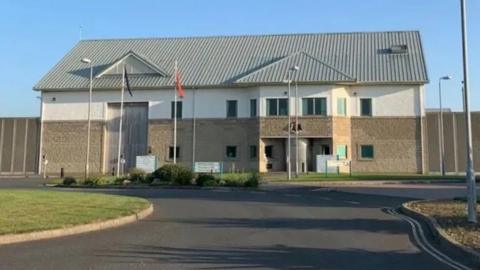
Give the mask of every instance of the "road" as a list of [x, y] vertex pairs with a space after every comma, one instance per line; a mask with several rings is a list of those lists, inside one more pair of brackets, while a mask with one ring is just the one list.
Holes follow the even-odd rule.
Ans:
[[145, 220], [118, 228], [62, 238], [9, 245], [0, 247], [0, 269], [390, 269], [451, 269], [417, 247], [410, 234], [410, 228], [407, 223], [381, 210], [386, 207], [394, 207], [404, 202], [405, 198], [339, 192], [310, 187], [289, 187], [272, 191], [234, 190], [178, 190], [172, 189], [103, 191], [110, 193], [140, 196], [153, 201], [155, 212]]

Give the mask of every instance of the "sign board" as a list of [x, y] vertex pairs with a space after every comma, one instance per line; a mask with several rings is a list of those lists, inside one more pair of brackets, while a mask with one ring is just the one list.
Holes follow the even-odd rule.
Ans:
[[328, 166], [340, 167], [343, 166], [349, 166], [350, 164], [350, 160], [328, 160], [327, 162]]
[[336, 157], [332, 155], [317, 155], [316, 158], [316, 172], [319, 173], [336, 173], [337, 171], [337, 166], [331, 165], [330, 162], [332, 161], [336, 161]]
[[219, 162], [195, 162], [194, 168], [194, 172], [197, 173], [222, 173], [222, 164]]
[[145, 156], [136, 156], [136, 168], [143, 170], [147, 173], [151, 173], [155, 171], [157, 168], [157, 160], [156, 156], [152, 155], [147, 155]]

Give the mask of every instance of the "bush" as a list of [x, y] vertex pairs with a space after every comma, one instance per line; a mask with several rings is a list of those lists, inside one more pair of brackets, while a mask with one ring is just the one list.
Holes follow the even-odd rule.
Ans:
[[144, 182], [145, 176], [146, 176], [146, 172], [144, 170], [136, 168], [131, 168], [129, 172], [129, 180], [133, 182]]
[[68, 186], [77, 184], [77, 182], [75, 178], [73, 177], [65, 177], [62, 182], [64, 186], [65, 185], [67, 185]]
[[196, 179], [195, 181], [197, 186], [215, 186], [219, 184], [219, 180], [214, 176], [210, 174], [199, 174]]
[[98, 185], [99, 181], [100, 181], [100, 177], [93, 176], [89, 176], [91, 177], [86, 178], [83, 183], [84, 185], [95, 186], [93, 185]]
[[261, 180], [261, 175], [257, 172], [255, 172], [250, 174], [248, 179], [247, 180], [244, 184], [245, 187], [258, 187], [259, 184]]
[[167, 164], [156, 170], [152, 175], [155, 178], [157, 178], [163, 181], [169, 182], [173, 184], [182, 185], [190, 185], [193, 178], [193, 174], [191, 170], [183, 166], [175, 164]]
[[155, 178], [154, 179], [153, 174], [149, 173], [145, 175], [144, 180], [143, 182], [147, 184], [151, 184]]
[[114, 182], [115, 185], [122, 185], [123, 181], [127, 179], [127, 177], [123, 176], [119, 176], [121, 177], [115, 177], [113, 182]]
[[223, 181], [225, 186], [234, 187], [241, 187], [245, 186], [245, 183], [248, 179], [249, 174], [245, 173], [229, 173], [223, 175], [222, 180]]

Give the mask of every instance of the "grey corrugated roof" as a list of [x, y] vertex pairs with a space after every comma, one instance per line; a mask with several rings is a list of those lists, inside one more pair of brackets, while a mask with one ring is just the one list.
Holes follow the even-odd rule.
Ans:
[[[281, 82], [282, 75], [286, 80], [286, 71], [290, 65], [301, 65], [298, 75], [299, 82], [338, 82], [355, 81], [359, 83], [426, 83], [428, 79], [419, 31], [403, 31], [399, 32], [383, 32], [273, 35], [201, 37], [181, 38], [130, 39], [87, 40], [81, 41], [33, 87], [40, 90], [83, 89], [88, 87], [89, 68], [79, 60], [84, 57], [92, 59], [94, 66], [94, 74], [98, 74], [124, 55], [131, 51], [135, 53], [171, 75], [173, 71], [173, 64], [176, 59], [182, 75], [183, 84], [187, 87], [216, 86], [233, 86], [244, 83], [264, 84]], [[154, 76], [150, 75], [141, 76], [137, 75], [130, 78], [130, 85], [135, 88], [156, 88], [169, 87], [173, 84], [171, 77]], [[94, 88], [120, 88], [121, 80], [114, 76], [106, 76], [95, 80]], [[408, 45], [408, 54], [391, 54], [388, 49], [394, 45]]]

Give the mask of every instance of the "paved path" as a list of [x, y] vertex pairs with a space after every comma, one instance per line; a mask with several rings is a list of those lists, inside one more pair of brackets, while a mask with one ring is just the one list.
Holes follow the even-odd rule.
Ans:
[[450, 269], [423, 251], [418, 249], [410, 236], [410, 228], [407, 223], [382, 211], [383, 207], [397, 206], [405, 200], [401, 198], [337, 192], [330, 192], [324, 189], [301, 187], [291, 187], [272, 191], [181, 190], [167, 189], [152, 190], [107, 191], [113, 193], [142, 196], [154, 202], [155, 213], [145, 220], [119, 228], [63, 238], [4, 246], [0, 248], [0, 269], [390, 269]]

